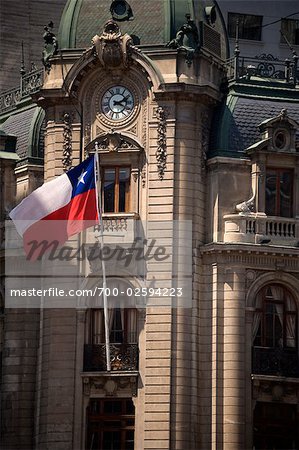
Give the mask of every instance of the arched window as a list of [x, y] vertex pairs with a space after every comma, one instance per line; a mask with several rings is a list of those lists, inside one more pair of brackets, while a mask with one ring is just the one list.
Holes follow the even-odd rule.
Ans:
[[253, 346], [281, 348], [297, 348], [297, 310], [295, 301], [289, 291], [282, 286], [276, 284], [272, 284], [266, 286], [259, 291], [256, 298], [256, 307], [253, 320], [253, 328], [252, 332], [253, 340]]

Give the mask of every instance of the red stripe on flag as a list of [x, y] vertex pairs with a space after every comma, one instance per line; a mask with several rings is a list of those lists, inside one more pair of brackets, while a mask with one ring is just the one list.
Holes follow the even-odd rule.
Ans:
[[[96, 205], [96, 195], [95, 188], [76, 196], [65, 206], [43, 218], [42, 220], [36, 222], [27, 229], [23, 236], [25, 253], [30, 260], [34, 261], [44, 253], [54, 248], [57, 242], [61, 245], [66, 242], [69, 237], [82, 231], [98, 223], [98, 217]], [[33, 248], [37, 249], [33, 253]]]

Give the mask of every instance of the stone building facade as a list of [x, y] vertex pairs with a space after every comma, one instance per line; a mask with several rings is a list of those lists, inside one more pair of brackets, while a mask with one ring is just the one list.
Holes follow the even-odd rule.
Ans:
[[[104, 228], [129, 240], [137, 236], [138, 224], [150, 224], [151, 237], [158, 238], [175, 250], [172, 223], [185, 222], [192, 225], [190, 239], [191, 255], [190, 304], [176, 307], [171, 303], [133, 307], [109, 309], [111, 371], [107, 370], [104, 348], [103, 309], [79, 304], [71, 308], [3, 308], [1, 411], [1, 440], [5, 449], [214, 449], [221, 450], [298, 448], [298, 387], [299, 381], [298, 338], [299, 276], [298, 253], [299, 234], [298, 141], [299, 117], [298, 72], [296, 55], [288, 62], [276, 60], [263, 65], [246, 64], [237, 40], [233, 59], [229, 57], [227, 32], [220, 9], [215, 3], [200, 1], [176, 2], [104, 1], [68, 0], [62, 14], [58, 37], [50, 24], [45, 31], [44, 70], [37, 68], [22, 76], [21, 88], [0, 94], [1, 145], [0, 158], [4, 183], [1, 192], [1, 218], [3, 222], [12, 207], [44, 181], [48, 181], [75, 166], [98, 148], [100, 156], [104, 209]], [[108, 285], [111, 289], [140, 289], [154, 280], [159, 289], [178, 287], [174, 252], [170, 264], [149, 264], [143, 277], [113, 272]], [[102, 282], [101, 270], [92, 264], [78, 267], [88, 287]], [[92, 227], [81, 237], [88, 246], [94, 242], [96, 233]]]

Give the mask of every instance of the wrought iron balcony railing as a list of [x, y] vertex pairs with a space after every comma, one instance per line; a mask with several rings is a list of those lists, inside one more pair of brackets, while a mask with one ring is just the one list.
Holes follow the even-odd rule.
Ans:
[[[131, 343], [129, 344], [110, 344], [110, 351], [111, 371], [138, 371], [138, 343]], [[85, 344], [84, 349], [84, 372], [107, 371], [106, 362], [106, 351], [105, 344]]]
[[254, 57], [241, 56], [238, 48], [235, 52], [235, 56], [227, 60], [227, 75], [229, 79], [248, 81], [253, 77], [257, 77], [261, 79], [267, 79], [280, 80], [294, 86], [298, 84], [299, 77], [298, 70], [298, 58], [297, 54], [293, 54], [291, 58], [283, 61], [270, 54], [265, 53]]
[[252, 373], [262, 375], [269, 375], [291, 377], [295, 378], [299, 377], [299, 362], [298, 353], [297, 349], [287, 348], [279, 348], [257, 347], [253, 347], [252, 354]]

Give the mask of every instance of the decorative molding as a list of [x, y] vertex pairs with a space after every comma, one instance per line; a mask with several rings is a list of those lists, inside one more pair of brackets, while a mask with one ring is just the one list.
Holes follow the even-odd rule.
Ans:
[[[269, 273], [268, 269], [264, 270], [260, 269], [257, 270], [250, 269], [246, 270], [246, 277], [245, 281], [246, 289], [249, 289], [256, 281], [260, 281], [258, 280], [265, 275], [265, 271]], [[285, 262], [281, 259], [277, 259], [275, 265], [275, 270], [283, 270], [285, 266]], [[297, 274], [292, 273], [293, 278], [299, 278]], [[279, 269], [278, 266], [283, 266]], [[272, 281], [268, 281], [266, 284], [271, 282]]]
[[114, 131], [114, 129], [111, 129], [110, 133], [107, 133], [99, 138], [99, 140], [95, 142], [95, 145], [99, 152], [100, 151], [116, 152], [121, 151], [140, 151], [141, 147], [137, 146], [133, 140], [127, 138], [123, 135]]
[[[218, 263], [216, 264], [245, 265], [251, 267], [258, 268], [264, 272], [262, 273], [268, 272], [274, 268], [277, 262], [280, 264], [285, 263], [284, 271], [299, 279], [299, 267], [298, 250], [293, 248], [281, 247], [268, 247], [266, 250], [265, 247], [253, 244], [244, 246], [243, 244], [219, 244], [215, 244], [207, 245], [200, 248], [201, 255], [204, 259], [204, 264]], [[278, 276], [278, 272], [276, 272], [276, 277]]]
[[163, 107], [158, 107], [156, 111], [156, 116], [158, 119], [158, 124], [157, 131], [158, 135], [157, 140], [157, 145], [158, 147], [156, 152], [156, 156], [158, 173], [160, 180], [163, 180], [165, 172], [167, 161], [167, 150], [166, 127], [166, 115], [165, 111]]
[[131, 172], [134, 182], [136, 183], [138, 179], [139, 175], [139, 170], [137, 169], [132, 169]]
[[291, 403], [298, 403], [299, 399], [299, 379], [285, 377], [284, 376], [282, 380], [281, 377], [272, 377], [268, 379], [264, 376], [253, 375], [252, 385], [253, 399], [260, 401], [269, 401]]
[[0, 97], [0, 113], [11, 110], [15, 107], [17, 103], [19, 103], [22, 97], [21, 89], [20, 88], [16, 88], [8, 91], [5, 91]]
[[85, 146], [90, 143], [91, 139], [91, 127], [90, 123], [86, 123], [84, 129], [84, 138]]
[[142, 110], [142, 144], [144, 148], [146, 147], [147, 135], [147, 100], [144, 100]]
[[102, 128], [97, 125], [96, 126], [96, 136], [98, 136], [104, 134], [105, 134], [105, 132]]
[[65, 172], [72, 168], [72, 119], [70, 114], [66, 112], [66, 113], [63, 114], [63, 124], [64, 122], [63, 131], [63, 156], [62, 161], [63, 169]]
[[128, 128], [128, 132], [132, 132], [130, 133], [137, 135], [137, 124], [134, 125], [134, 126], [129, 129]]
[[108, 69], [124, 69], [128, 67], [132, 61], [130, 57], [131, 51], [130, 46], [133, 42], [132, 38], [128, 34], [122, 35], [118, 24], [112, 20], [110, 20], [104, 25], [104, 29], [101, 36], [96, 35], [92, 40], [96, 54], [101, 62], [102, 66]]
[[252, 283], [256, 280], [257, 276], [257, 272], [254, 270], [247, 270], [246, 273], [246, 281], [245, 279], [246, 288], [248, 289]]
[[37, 69], [33, 64], [31, 69], [32, 69], [29, 73], [24, 75], [22, 78], [22, 98], [27, 96], [36, 92], [42, 87], [43, 83], [44, 71], [41, 69]]
[[141, 179], [142, 187], [144, 188], [146, 184], [146, 173], [147, 161], [145, 153], [143, 151], [142, 157], [141, 155], [142, 160], [141, 165]]
[[40, 69], [29, 72], [21, 77], [21, 86], [17, 88], [11, 89], [3, 92], [0, 96], [0, 114], [8, 112], [14, 110], [17, 106], [20, 101], [26, 98], [30, 95], [36, 92], [41, 88], [43, 84], [44, 74], [44, 69]]
[[137, 393], [137, 385], [138, 375], [137, 373], [127, 374], [114, 374], [112, 375], [104, 373], [106, 374], [95, 374], [91, 375], [83, 374], [83, 392], [85, 396], [96, 395], [94, 394], [110, 397], [108, 396], [113, 396], [118, 397], [119, 395], [123, 396], [125, 393], [126, 395], [136, 397]]

